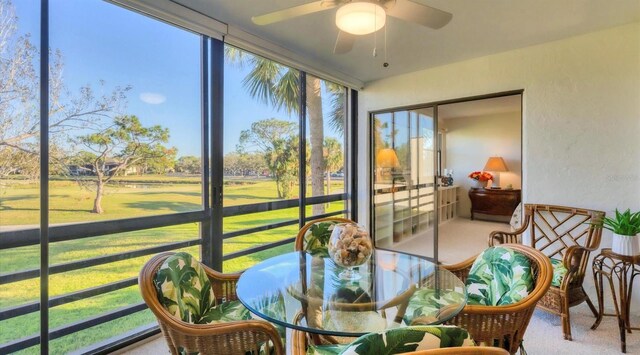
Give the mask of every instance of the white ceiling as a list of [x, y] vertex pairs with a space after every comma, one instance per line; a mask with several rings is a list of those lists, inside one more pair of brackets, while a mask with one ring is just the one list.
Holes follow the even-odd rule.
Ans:
[[335, 9], [312, 14], [266, 26], [253, 25], [250, 17], [310, 2], [310, 0], [172, 0], [199, 12], [293, 51], [307, 60], [309, 65], [329, 68], [349, 75], [365, 82], [472, 58], [556, 40], [640, 20], [640, 0], [519, 0], [412, 0], [453, 13], [453, 19], [448, 25], [438, 31], [392, 18], [387, 19], [387, 43], [389, 68], [383, 68], [384, 56], [384, 30], [378, 31], [378, 58], [372, 56], [374, 35], [367, 35], [359, 38], [350, 53], [336, 56], [332, 53], [338, 31], [335, 25]]
[[447, 119], [497, 114], [515, 112], [519, 112], [521, 109], [521, 95], [513, 95], [511, 96], [507, 96], [494, 98], [442, 105], [438, 105], [438, 119]]

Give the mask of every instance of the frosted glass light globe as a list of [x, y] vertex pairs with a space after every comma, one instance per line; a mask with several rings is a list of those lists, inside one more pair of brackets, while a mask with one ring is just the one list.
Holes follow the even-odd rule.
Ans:
[[386, 19], [386, 14], [383, 8], [376, 4], [368, 2], [351, 2], [339, 8], [336, 14], [336, 24], [339, 29], [345, 32], [356, 35], [363, 35], [372, 33], [380, 29], [385, 25]]

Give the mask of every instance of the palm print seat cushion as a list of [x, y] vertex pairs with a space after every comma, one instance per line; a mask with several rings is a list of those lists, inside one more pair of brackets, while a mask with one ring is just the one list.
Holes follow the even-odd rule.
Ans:
[[[246, 307], [236, 300], [223, 302], [217, 305], [211, 283], [201, 264], [188, 253], [181, 252], [168, 257], [156, 273], [154, 282], [160, 303], [169, 313], [185, 322], [195, 324], [206, 324], [253, 319], [252, 315]], [[271, 303], [274, 307], [285, 306], [278, 299]], [[284, 330], [280, 328], [279, 332], [284, 336]]]
[[458, 305], [465, 303], [465, 294], [462, 292], [437, 290], [430, 287], [423, 287], [415, 291], [415, 292], [410, 298], [403, 319], [407, 325], [428, 324], [433, 323], [437, 320], [437, 316], [443, 311], [450, 307], [455, 307]]
[[328, 257], [328, 248], [327, 246], [332, 232], [335, 225], [345, 222], [341, 221], [330, 221], [324, 221], [313, 224], [305, 233], [303, 237], [304, 243], [303, 250], [315, 256]]
[[568, 270], [564, 265], [561, 260], [550, 258], [551, 263], [553, 268], [553, 271], [552, 286], [559, 287], [561, 286], [563, 280], [565, 275], [567, 274]]
[[350, 355], [379, 354], [398, 354], [415, 351], [450, 347], [471, 346], [475, 346], [475, 344], [466, 330], [453, 326], [410, 326], [412, 327], [397, 328], [388, 330], [381, 332], [371, 333], [361, 336], [349, 344], [339, 345], [328, 345], [313, 346], [309, 348], [308, 354], [318, 354], [327, 355], [331, 354]]
[[525, 255], [504, 247], [490, 247], [478, 256], [472, 266], [466, 281], [466, 285], [468, 296], [468, 304], [493, 306], [508, 305], [518, 302], [528, 296], [534, 286], [530, 261]]

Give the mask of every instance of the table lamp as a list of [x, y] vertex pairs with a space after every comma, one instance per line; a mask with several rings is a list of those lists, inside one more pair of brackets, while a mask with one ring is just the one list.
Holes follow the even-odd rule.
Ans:
[[495, 156], [497, 157], [490, 157], [485, 165], [483, 170], [491, 173], [494, 177], [492, 183], [492, 188], [500, 188], [500, 184], [499, 180], [501, 172], [507, 172], [508, 169], [502, 157]]
[[381, 169], [381, 176], [382, 174], [382, 170], [387, 168], [390, 173], [394, 169], [400, 167], [400, 164], [395, 150], [391, 148], [384, 148], [379, 150], [376, 156], [376, 166]]

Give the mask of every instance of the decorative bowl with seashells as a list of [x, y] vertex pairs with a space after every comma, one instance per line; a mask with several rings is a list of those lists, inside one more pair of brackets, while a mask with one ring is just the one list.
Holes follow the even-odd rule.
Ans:
[[367, 262], [371, 256], [373, 249], [373, 245], [368, 231], [361, 225], [353, 223], [342, 223], [334, 226], [328, 245], [328, 251], [329, 255], [336, 265], [347, 268], [346, 273], [341, 274], [342, 278], [352, 279], [356, 277], [352, 269], [354, 267], [359, 266]]

